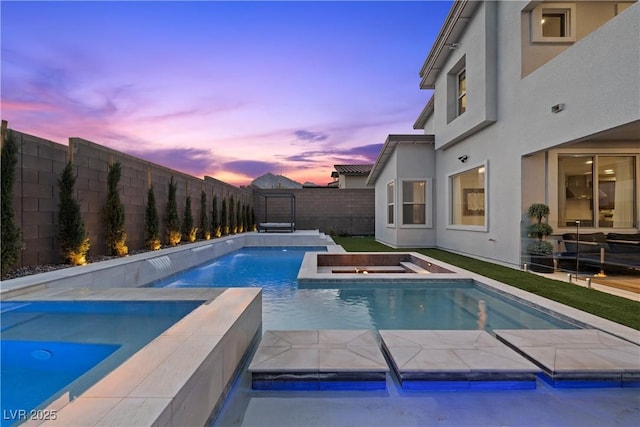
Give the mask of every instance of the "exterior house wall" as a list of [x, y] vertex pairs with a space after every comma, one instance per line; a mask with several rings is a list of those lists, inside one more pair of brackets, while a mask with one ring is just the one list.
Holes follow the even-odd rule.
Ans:
[[[528, 10], [521, 12], [522, 68], [522, 76], [524, 77], [542, 66], [547, 62], [564, 51], [572, 45], [565, 43], [530, 43], [531, 23], [531, 16]], [[606, 22], [621, 12], [622, 6], [628, 6], [634, 3], [624, 3], [612, 1], [591, 1], [589, 2], [575, 2], [575, 9], [577, 16], [576, 40], [580, 40]]]
[[[396, 197], [396, 247], [432, 247], [436, 245], [436, 234], [434, 226], [434, 200], [433, 179], [435, 175], [435, 154], [432, 144], [398, 144], [396, 148], [397, 156], [396, 168], [397, 172]], [[402, 184], [403, 180], [425, 180], [427, 188], [426, 210], [427, 225], [405, 225], [402, 221]]]
[[[521, 35], [522, 11], [528, 2], [489, 2], [479, 7], [460, 41], [460, 47], [451, 54], [436, 81], [434, 120], [437, 173], [435, 181], [437, 230], [437, 246], [447, 249], [516, 266], [520, 265], [523, 230], [530, 220], [522, 215], [530, 203], [546, 203], [553, 209], [557, 194], [553, 157], [545, 152], [599, 132], [640, 120], [639, 56], [637, 47], [640, 43], [640, 8], [637, 4], [605, 23], [533, 72], [522, 79], [522, 43], [520, 38], [508, 34]], [[487, 165], [487, 203], [486, 230], [470, 230], [450, 225], [449, 176], [483, 164]], [[495, 29], [502, 36], [496, 41], [497, 61], [494, 70], [496, 82], [496, 123], [474, 128], [487, 114], [479, 110], [480, 116], [472, 116], [474, 109], [483, 109], [486, 103], [473, 101], [475, 94], [484, 87], [484, 82], [472, 79], [483, 56], [493, 57], [488, 49], [483, 27], [490, 22], [488, 4], [495, 8]], [[446, 102], [447, 70], [452, 69], [462, 56], [466, 57], [468, 107], [465, 113], [448, 124]], [[598, 141], [597, 145], [610, 153], [620, 152], [639, 154], [640, 144], [635, 140], [625, 144], [618, 141]], [[453, 123], [467, 115], [473, 124], [453, 127]], [[555, 114], [551, 112], [551, 106], [565, 103], [565, 110]], [[457, 160], [461, 155], [469, 156], [466, 164]]]
[[339, 174], [339, 188], [343, 189], [352, 188], [367, 188], [366, 182], [368, 175], [355, 175]]
[[[455, 49], [446, 62], [436, 81], [435, 103], [434, 112], [439, 113], [435, 117], [435, 149], [443, 149], [495, 122], [496, 118], [496, 86], [497, 82], [496, 69], [497, 52], [496, 47], [496, 2], [487, 2], [480, 5], [473, 20], [469, 24], [459, 43], [459, 48]], [[467, 90], [467, 111], [455, 118], [455, 86], [456, 74], [462, 68], [466, 68]]]
[[[376, 230], [375, 235], [377, 240], [393, 247], [426, 247], [435, 246], [436, 234], [433, 226], [435, 210], [435, 200], [433, 184], [433, 178], [435, 174], [435, 154], [432, 144], [398, 143], [393, 151], [377, 179], [375, 183], [376, 211]], [[426, 203], [427, 215], [427, 225], [406, 225], [402, 223], [402, 183], [406, 180], [425, 180], [427, 187], [427, 198]], [[387, 186], [390, 182], [394, 182], [395, 193], [394, 202], [394, 214], [395, 222], [392, 226], [387, 224]]]
[[[397, 189], [396, 178], [398, 174], [397, 150], [394, 150], [377, 179], [375, 183], [375, 236], [376, 240], [393, 247], [397, 247], [398, 243], [398, 238], [396, 230], [396, 224], [388, 225], [387, 216], [387, 185], [393, 181], [395, 185], [394, 202], [397, 206]], [[397, 223], [397, 214], [394, 213], [395, 222]]]

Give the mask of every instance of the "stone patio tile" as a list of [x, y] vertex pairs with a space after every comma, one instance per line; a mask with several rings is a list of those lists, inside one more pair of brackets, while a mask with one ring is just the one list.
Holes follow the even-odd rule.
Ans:
[[[271, 357], [258, 364], [252, 363], [249, 368], [249, 372], [299, 372], [303, 371], [307, 372], [317, 372], [319, 368], [319, 350], [315, 348], [310, 349], [298, 348], [290, 348]], [[256, 354], [260, 355], [260, 348]]]
[[504, 372], [514, 371], [523, 372], [541, 372], [539, 368], [506, 346], [500, 347], [485, 347], [474, 349], [460, 349], [453, 352], [469, 367], [471, 371], [481, 371]]
[[[493, 382], [498, 381], [505, 385], [507, 380], [521, 384], [528, 383], [527, 388], [534, 383], [534, 374], [540, 372], [539, 368], [511, 349], [494, 338], [484, 331], [414, 331], [382, 330], [380, 332], [385, 350], [392, 361], [395, 369], [404, 386], [412, 387], [421, 382], [428, 384], [440, 383], [446, 387], [449, 382], [463, 388], [475, 386], [478, 380]], [[469, 384], [462, 384], [466, 380]]]
[[360, 382], [369, 384], [364, 388], [373, 386], [378, 389], [385, 388], [385, 376], [389, 369], [373, 332], [369, 330], [311, 330], [307, 331], [266, 331], [248, 369], [251, 373], [253, 386], [262, 389], [297, 389], [313, 383], [315, 387], [322, 387], [321, 383], [330, 388], [334, 385], [339, 387]]
[[[464, 361], [457, 356], [454, 350], [448, 349], [423, 349], [412, 358], [402, 365], [398, 367], [401, 373], [408, 372], [416, 372], [420, 371], [429, 372], [441, 371], [452, 372], [469, 372], [470, 368]], [[391, 349], [391, 355], [394, 356], [394, 349]]]
[[561, 330], [553, 331], [531, 330], [495, 330], [496, 336], [542, 367], [552, 381], [569, 379], [575, 381], [605, 380], [615, 382], [621, 379], [623, 374], [628, 374], [628, 378], [632, 379], [636, 373], [640, 373], [640, 347], [627, 341], [599, 330]]

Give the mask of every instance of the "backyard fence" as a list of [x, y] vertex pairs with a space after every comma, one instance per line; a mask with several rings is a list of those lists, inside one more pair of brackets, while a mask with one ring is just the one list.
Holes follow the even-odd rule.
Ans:
[[[264, 220], [263, 202], [260, 191], [283, 191], [295, 194], [297, 209], [296, 229], [316, 229], [328, 233], [359, 235], [372, 235], [374, 231], [374, 189], [307, 188], [291, 190], [258, 190], [247, 187], [237, 187], [207, 176], [202, 179], [132, 156], [80, 138], [70, 138], [68, 146], [10, 129], [4, 121], [2, 141], [10, 135], [17, 147], [17, 160], [13, 195], [14, 221], [21, 230], [24, 247], [17, 266], [40, 265], [60, 262], [60, 254], [56, 239], [58, 207], [58, 179], [67, 162], [71, 160], [76, 177], [75, 192], [81, 207], [81, 215], [90, 239], [89, 256], [103, 255], [107, 252], [103, 215], [103, 211], [107, 198], [107, 178], [109, 165], [117, 161], [121, 163], [122, 174], [118, 187], [121, 201], [125, 209], [126, 243], [130, 251], [145, 248], [145, 225], [144, 216], [149, 185], [153, 185], [160, 222], [160, 228], [163, 244], [165, 232], [164, 214], [168, 196], [168, 184], [172, 175], [177, 185], [177, 203], [179, 215], [182, 220], [186, 197], [191, 195], [191, 205], [195, 226], [199, 227], [201, 190], [205, 192], [208, 209], [207, 215], [210, 222], [212, 201], [216, 195], [219, 210], [223, 199], [230, 200], [254, 208], [257, 222]], [[278, 217], [288, 215], [288, 204], [286, 212], [274, 203], [269, 206], [269, 220], [288, 222]]]

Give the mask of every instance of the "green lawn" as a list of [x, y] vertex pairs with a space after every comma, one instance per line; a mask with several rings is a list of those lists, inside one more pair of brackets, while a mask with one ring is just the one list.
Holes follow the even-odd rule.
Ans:
[[636, 329], [640, 330], [640, 302], [635, 301], [560, 281], [548, 279], [535, 274], [526, 272], [437, 249], [416, 248], [396, 250], [377, 242], [373, 238], [359, 237], [333, 237], [335, 242], [351, 252], [365, 251], [369, 252], [390, 251], [414, 251], [504, 283], [610, 320]]

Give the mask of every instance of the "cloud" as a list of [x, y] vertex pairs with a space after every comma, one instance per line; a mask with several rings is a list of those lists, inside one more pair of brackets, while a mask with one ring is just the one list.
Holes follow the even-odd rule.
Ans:
[[371, 144], [341, 149], [332, 149], [308, 151], [285, 157], [285, 160], [292, 162], [297, 162], [312, 163], [326, 161], [327, 158], [331, 158], [341, 163], [348, 164], [374, 163], [383, 145], [384, 144]]
[[315, 132], [307, 130], [297, 130], [293, 133], [298, 141], [319, 142], [323, 141], [328, 139], [329, 135], [323, 133]]
[[164, 166], [197, 176], [202, 176], [210, 172], [211, 167], [213, 163], [212, 159], [213, 157], [210, 151], [205, 149], [191, 148], [157, 148], [155, 149], [133, 150], [122, 150], [129, 154]]
[[280, 168], [280, 164], [274, 162], [270, 162], [245, 160], [228, 161], [221, 165], [223, 169], [236, 173], [255, 178], [256, 177], [263, 175], [268, 172], [276, 172]]
[[359, 146], [344, 150], [342, 155], [351, 156], [356, 158], [365, 159], [371, 163], [374, 163], [378, 156], [384, 144], [368, 144], [370, 145]]

